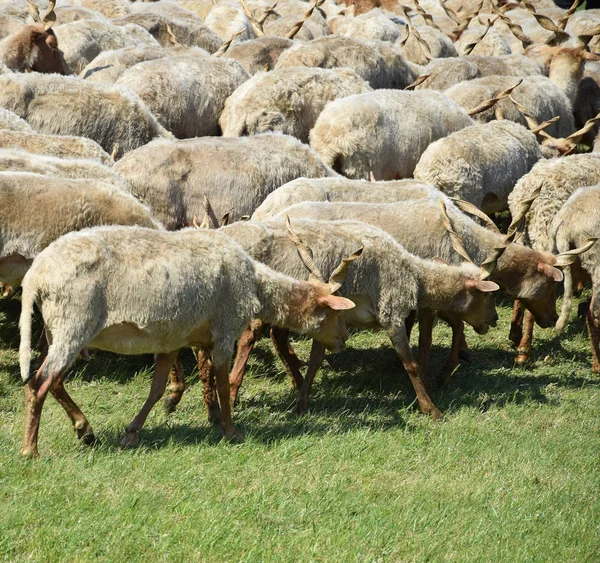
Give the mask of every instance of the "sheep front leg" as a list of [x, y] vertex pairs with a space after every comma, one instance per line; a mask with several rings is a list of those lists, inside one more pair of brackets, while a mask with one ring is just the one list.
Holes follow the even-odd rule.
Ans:
[[69, 395], [63, 385], [63, 378], [59, 377], [54, 384], [50, 387], [50, 391], [53, 396], [62, 407], [71, 421], [73, 428], [76, 433], [78, 438], [86, 445], [92, 445], [96, 440], [93, 430], [84, 414]]
[[139, 412], [132, 421], [126, 428], [126, 432], [121, 441], [121, 447], [135, 447], [139, 442], [139, 434], [149, 413], [158, 400], [163, 396], [166, 387], [168, 374], [178, 354], [178, 350], [165, 354], [157, 354], [155, 358], [155, 366], [154, 375], [149, 396]]
[[217, 398], [217, 394], [213, 364], [206, 350], [198, 348], [195, 352], [197, 357], [199, 373], [199, 377], [203, 385], [203, 399], [207, 413], [207, 420], [213, 424], [221, 424], [221, 412]]
[[318, 370], [321, 366], [325, 355], [325, 346], [321, 343], [313, 339], [309, 362], [303, 384], [299, 391], [297, 402], [296, 411], [297, 414], [301, 414], [307, 411], [308, 407], [308, 399], [314, 378]]
[[513, 315], [511, 320], [511, 324], [509, 336], [509, 340], [511, 340], [515, 346], [519, 346], [519, 344], [523, 337], [523, 323], [525, 310], [520, 301], [515, 299], [513, 309]]
[[450, 353], [442, 372], [442, 386], [447, 386], [453, 373], [460, 363], [461, 353], [466, 346], [466, 342], [464, 332], [464, 324], [462, 320], [453, 314], [446, 312], [439, 312], [439, 316], [452, 328], [452, 340]]
[[244, 332], [238, 342], [237, 352], [232, 370], [229, 377], [230, 385], [230, 398], [232, 405], [237, 404], [239, 389], [242, 383], [246, 367], [253, 348], [257, 340], [261, 337], [265, 325], [260, 321], [253, 321], [250, 325]]
[[41, 378], [41, 374], [48, 360], [46, 358], [32, 379], [27, 383], [26, 388], [25, 423], [24, 439], [21, 451], [21, 456], [32, 457], [36, 457], [39, 455], [37, 446], [40, 420], [43, 407], [47, 394], [53, 384], [52, 374], [50, 374], [44, 379]]
[[173, 365], [170, 370], [168, 377], [168, 382], [167, 391], [170, 393], [165, 397], [164, 404], [167, 415], [174, 412], [181, 399], [185, 389], [185, 382], [183, 374], [183, 367], [178, 357], [177, 357]]
[[240, 439], [232, 422], [232, 414], [230, 397], [229, 374], [229, 368], [231, 356], [217, 351], [213, 351], [213, 357], [214, 371], [221, 410], [222, 428], [225, 439]]
[[271, 330], [271, 338], [276, 352], [292, 382], [293, 387], [297, 389], [301, 389], [304, 383], [304, 379], [300, 371], [301, 367], [301, 363], [294, 351], [289, 342], [289, 330], [273, 327]]
[[440, 419], [443, 415], [434, 404], [427, 393], [426, 389], [419, 372], [419, 368], [413, 357], [407, 337], [404, 323], [403, 323], [387, 331], [396, 352], [403, 364], [409, 376], [414, 389], [416, 393], [421, 413], [429, 414], [435, 419]]
[[534, 326], [534, 318], [531, 312], [527, 310], [524, 314], [523, 331], [523, 336], [519, 344], [515, 361], [517, 365], [521, 366], [525, 364], [530, 360], [531, 348]]
[[419, 362], [421, 378], [426, 389], [431, 393], [431, 384], [428, 373], [429, 356], [432, 343], [432, 338], [433, 324], [435, 316], [433, 311], [429, 309], [421, 309], [419, 312]]

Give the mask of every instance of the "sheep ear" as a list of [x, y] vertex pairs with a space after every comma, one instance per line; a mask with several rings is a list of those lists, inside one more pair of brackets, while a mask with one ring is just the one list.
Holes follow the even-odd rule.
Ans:
[[326, 296], [322, 296], [318, 298], [318, 304], [324, 307], [339, 311], [342, 310], [346, 310], [354, 308], [355, 306], [354, 302], [346, 298], [332, 295], [328, 295]]
[[537, 271], [542, 274], [552, 279], [556, 282], [561, 282], [563, 279], [563, 273], [559, 270], [553, 266], [544, 262], [539, 262], [537, 265]]
[[492, 292], [496, 291], [500, 289], [498, 285], [494, 282], [485, 280], [470, 279], [466, 281], [465, 286], [468, 291], [476, 290], [482, 292]]

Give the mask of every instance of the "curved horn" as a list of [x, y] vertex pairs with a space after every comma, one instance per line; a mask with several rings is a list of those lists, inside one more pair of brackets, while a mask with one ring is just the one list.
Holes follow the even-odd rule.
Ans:
[[514, 86], [507, 89], [501, 92], [494, 97], [481, 103], [477, 106], [467, 112], [469, 116], [475, 115], [493, 107], [497, 102], [509, 96], [523, 81], [523, 79], [519, 79], [519, 80]]
[[571, 7], [567, 11], [564, 15], [558, 22], [558, 26], [560, 30], [565, 30], [567, 24], [570, 17], [574, 14], [582, 0], [575, 0]]
[[451, 197], [450, 198], [455, 205], [457, 207], [462, 211], [469, 214], [474, 216], [482, 220], [486, 229], [490, 230], [494, 232], [500, 233], [499, 229], [490, 217], [473, 204], [457, 198]]
[[[255, 19], [248, 5], [244, 0], [240, 0], [242, 8], [251, 25], [252, 28], [256, 35], [261, 37], [265, 35], [262, 25], [262, 23]], [[267, 17], [269, 12], [267, 10]]]
[[540, 194], [544, 183], [543, 180], [534, 191], [529, 198], [520, 202], [521, 206], [519, 212], [513, 219], [507, 231], [506, 240], [512, 243], [516, 237], [517, 233], [522, 222], [529, 211], [533, 203]]
[[445, 203], [440, 199], [440, 206], [442, 213], [443, 218], [442, 219], [443, 224], [450, 236], [452, 246], [457, 253], [467, 262], [472, 263], [472, 261], [465, 248], [462, 239], [454, 230], [450, 219], [448, 215]]
[[332, 293], [336, 293], [343, 284], [348, 274], [348, 269], [352, 262], [361, 256], [365, 246], [362, 246], [348, 257], [343, 259], [336, 269], [331, 273], [328, 283], [330, 285]]
[[[429, 44], [424, 40], [412, 22], [405, 8], [401, 6], [401, 10], [402, 10], [407, 22], [407, 25], [410, 29], [410, 31], [421, 46], [424, 56], [430, 62], [433, 58]], [[408, 31], [407, 36], [404, 41], [405, 43], [408, 38]]]
[[528, 127], [534, 134], [538, 135], [538, 134], [546, 138], [555, 139], [543, 130], [554, 123], [561, 117], [557, 116], [540, 124], [537, 121], [526, 109], [526, 108], [511, 96], [508, 97], [525, 119]]
[[312, 5], [303, 16], [302, 20], [298, 21], [290, 30], [285, 36], [285, 37], [289, 39], [293, 39], [300, 30], [304, 24], [311, 16], [314, 11], [324, 0], [314, 0], [314, 2]]
[[41, 22], [41, 20], [38, 7], [30, 0], [27, 0], [28, 11], [34, 22], [39, 23]]
[[521, 26], [512, 22], [512, 20], [496, 7], [492, 1], [491, 5], [492, 7], [492, 11], [500, 17], [502, 22], [506, 24], [513, 35], [522, 43], [523, 49], [525, 49], [534, 43], [524, 32]]
[[285, 222], [289, 238], [293, 241], [297, 248], [297, 251], [302, 261], [312, 275], [320, 281], [326, 284], [324, 277], [319, 269], [316, 265], [313, 258], [313, 252], [298, 236], [292, 229], [289, 217], [286, 213], [286, 218]]
[[426, 74], [420, 76], [413, 82], [404, 88], [404, 90], [409, 91], [413, 90], [418, 86], [424, 83], [427, 79], [431, 77], [431, 74]]
[[556, 261], [554, 265], [556, 267], [562, 267], [570, 265], [574, 263], [578, 256], [590, 250], [592, 247], [600, 237], [589, 237], [584, 243], [581, 247], [568, 251], [556, 255]]
[[466, 46], [464, 50], [464, 55], [470, 55], [473, 50], [485, 37], [490, 29], [498, 18], [498, 16], [493, 20], [488, 19], [487, 22], [486, 27], [482, 34], [471, 43]]
[[447, 6], [446, 5], [446, 0], [439, 0], [442, 8], [446, 14], [456, 25], [460, 25], [461, 21], [458, 16], [456, 12]]
[[220, 47], [214, 54], [212, 55], [217, 57], [223, 55], [229, 48], [235, 39], [241, 35], [245, 31], [244, 27], [237, 32], [233, 34], [229, 40], [223, 43]]
[[438, 30], [438, 31], [442, 31], [439, 26], [435, 23], [432, 15], [427, 12], [422, 8], [417, 0], [413, 0], [416, 9], [419, 15], [421, 15], [426, 24]]

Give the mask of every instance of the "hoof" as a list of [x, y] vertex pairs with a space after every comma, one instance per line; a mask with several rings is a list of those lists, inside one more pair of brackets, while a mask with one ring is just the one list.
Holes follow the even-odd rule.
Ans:
[[120, 445], [123, 448], [133, 448], [139, 445], [139, 432], [127, 432], [121, 440]]
[[472, 363], [472, 355], [470, 351], [466, 349], [460, 349], [458, 354], [460, 359], [468, 363]]
[[21, 456], [25, 458], [31, 459], [38, 458], [39, 454], [37, 448], [23, 448], [20, 453]]
[[167, 396], [164, 400], [163, 405], [164, 403], [164, 408], [167, 415], [172, 413], [175, 411], [179, 401], [175, 400], [172, 396]]
[[439, 409], [435, 408], [433, 410], [429, 412], [430, 415], [433, 420], [442, 420], [444, 417], [444, 415]]
[[515, 366], [520, 367], [524, 367], [529, 363], [530, 359], [528, 354], [520, 353], [516, 355], [515, 362]]
[[596, 374], [600, 373], [600, 364], [593, 364], [592, 368], [592, 372]]
[[76, 428], [77, 437], [80, 441], [86, 445], [92, 445], [96, 442], [96, 438], [94, 434], [93, 430], [89, 424], [88, 424], [81, 428]]
[[221, 423], [221, 414], [220, 409], [214, 409], [209, 411], [207, 416], [208, 422], [214, 425], [220, 425]]
[[244, 440], [241, 434], [234, 430], [232, 431], [223, 433], [223, 438], [228, 442], [234, 444], [241, 444], [245, 441]]

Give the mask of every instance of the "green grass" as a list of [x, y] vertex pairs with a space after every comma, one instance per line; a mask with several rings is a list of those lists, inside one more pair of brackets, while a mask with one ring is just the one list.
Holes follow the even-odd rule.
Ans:
[[[152, 357], [121, 358], [97, 352], [90, 363], [79, 362], [66, 386], [90, 420], [101, 443], [91, 448], [79, 445], [61, 408], [49, 397], [42, 421], [39, 460], [19, 459], [24, 393], [18, 381], [17, 354], [18, 299], [0, 303], [0, 557], [6, 560], [67, 561], [107, 560], [248, 561], [600, 561], [600, 377], [591, 373], [589, 346], [582, 321], [576, 318], [563, 335], [537, 329], [534, 363], [527, 371], [512, 369], [513, 352], [508, 341], [509, 303], [500, 306], [501, 324], [484, 338], [467, 331], [474, 361], [460, 366], [447, 391], [435, 393], [434, 400], [447, 416], [438, 424], [416, 412], [413, 391], [384, 334], [354, 333], [342, 355], [328, 357], [313, 390], [309, 415], [299, 418], [293, 414], [294, 394], [266, 339], [254, 353], [234, 420], [246, 439], [239, 446], [221, 441], [219, 431], [207, 424], [190, 352], [183, 354], [189, 387], [177, 412], [168, 417], [160, 407], [150, 414], [138, 449], [124, 452], [117, 447], [120, 434], [145, 399], [151, 375]], [[445, 360], [449, 331], [441, 325], [436, 328], [431, 373], [438, 372]], [[300, 353], [308, 352], [308, 342], [297, 340]]]

